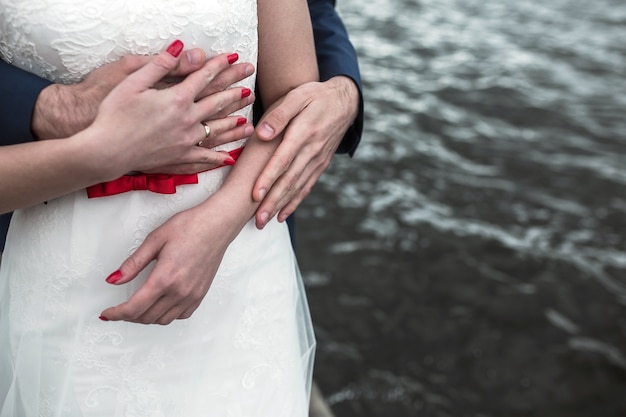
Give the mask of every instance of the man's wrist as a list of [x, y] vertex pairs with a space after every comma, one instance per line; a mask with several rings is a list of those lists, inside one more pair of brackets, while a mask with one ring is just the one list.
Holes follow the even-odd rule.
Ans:
[[360, 98], [360, 92], [357, 85], [353, 79], [347, 76], [341, 75], [330, 78], [325, 82], [329, 83], [333, 88], [337, 88], [342, 98], [342, 102], [346, 104], [347, 108], [346, 108], [348, 119], [351, 125], [354, 122], [359, 112]]
[[84, 129], [89, 125], [82, 120], [86, 120], [85, 111], [81, 106], [81, 101], [74, 86], [63, 85], [59, 84], [51, 84], [42, 90], [38, 97], [34, 107], [31, 122], [31, 129], [33, 134], [36, 139], [51, 139], [66, 138]]

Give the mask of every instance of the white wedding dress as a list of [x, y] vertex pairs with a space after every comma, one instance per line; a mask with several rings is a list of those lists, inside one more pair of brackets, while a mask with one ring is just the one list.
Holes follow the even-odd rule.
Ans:
[[[221, 168], [199, 174], [199, 184], [179, 185], [175, 194], [158, 194], [147, 190], [89, 199], [84, 190], [14, 213], [0, 272], [0, 417], [181, 417], [218, 416], [301, 417], [307, 416], [314, 343], [308, 310], [286, 226], [273, 221], [261, 233], [249, 222], [227, 251], [209, 292], [193, 317], [165, 326], [100, 321], [99, 312], [127, 300], [140, 286], [146, 274], [126, 285], [112, 286], [103, 279], [142, 243], [147, 234], [175, 213], [200, 203], [219, 187], [229, 168]], [[85, 3], [74, 0], [0, 0], [0, 53], [6, 61], [56, 82], [74, 83], [97, 67], [128, 54], [155, 54], [178, 38], [188, 47], [200, 46], [210, 54], [238, 52], [241, 62], [257, 62], [256, 5], [254, 0], [91, 0]], [[254, 80], [245, 80], [244, 85], [254, 88]], [[236, 148], [242, 144], [231, 144], [223, 149]], [[250, 118], [250, 108], [241, 113]]]

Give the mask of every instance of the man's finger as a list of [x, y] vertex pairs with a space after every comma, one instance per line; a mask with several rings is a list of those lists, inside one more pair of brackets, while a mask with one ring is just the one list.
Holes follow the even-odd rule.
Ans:
[[315, 170], [304, 185], [300, 188], [298, 193], [294, 197], [291, 201], [280, 210], [277, 216], [277, 220], [280, 222], [284, 222], [291, 214], [293, 214], [302, 201], [310, 194], [314, 186], [321, 175], [326, 168], [322, 166]]
[[172, 77], [182, 77], [186, 76], [202, 67], [206, 61], [206, 54], [203, 49], [198, 48], [194, 48], [194, 49], [183, 51], [178, 62], [176, 66], [168, 75]]
[[281, 101], [279, 105], [267, 112], [261, 119], [257, 125], [256, 132], [260, 140], [271, 140], [284, 131], [287, 126], [308, 104], [308, 100], [296, 90], [292, 91]]
[[288, 171], [277, 179], [272, 185], [268, 193], [262, 201], [255, 215], [257, 228], [261, 229], [271, 219], [289, 203], [294, 197], [298, 195], [305, 182], [308, 177], [306, 173], [309, 169], [308, 158], [304, 157], [299, 157], [294, 160], [289, 167]]
[[276, 181], [291, 167], [295, 158], [304, 154], [307, 150], [306, 140], [316, 133], [308, 122], [305, 111], [293, 117], [282, 141], [271, 158], [266, 165], [259, 176], [253, 188], [253, 199], [258, 202], [263, 200]]
[[283, 141], [276, 150], [259, 176], [253, 188], [253, 194], [252, 196], [255, 201], [259, 202], [264, 200], [269, 190], [273, 188], [276, 181], [285, 173], [292, 163], [297, 153], [297, 144], [289, 141]]

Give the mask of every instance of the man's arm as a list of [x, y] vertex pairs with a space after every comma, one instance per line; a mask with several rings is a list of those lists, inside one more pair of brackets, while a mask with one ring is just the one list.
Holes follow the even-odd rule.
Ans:
[[[30, 126], [33, 109], [38, 96], [42, 90], [51, 83], [45, 80], [11, 65], [0, 59], [0, 124], [4, 133], [0, 137], [0, 146], [10, 145], [29, 142], [34, 140]], [[5, 238], [11, 216], [10, 214], [2, 214], [0, 218], [0, 253], [4, 248]], [[18, 92], [15, 88], [16, 84], [22, 86]]]
[[353, 155], [360, 141], [363, 128], [363, 109], [362, 86], [357, 57], [354, 47], [350, 41], [345, 27], [335, 8], [335, 0], [308, 0], [309, 9], [311, 16], [320, 78], [322, 82], [327, 81], [334, 77], [341, 76], [349, 77], [355, 84], [359, 92], [359, 101], [357, 117], [344, 136], [338, 148], [336, 153], [347, 153]]
[[315, 44], [321, 82], [307, 83], [291, 91], [280, 105], [264, 115], [257, 125], [256, 133], [261, 140], [272, 140], [284, 132], [283, 141], [257, 180], [253, 192], [253, 198], [257, 201], [262, 201], [256, 213], [257, 224], [261, 227], [278, 213], [278, 221], [284, 221], [310, 192], [336, 152], [353, 154], [360, 140], [363, 126], [363, 102], [361, 90], [361, 82], [356, 54], [343, 24], [335, 9], [333, 0], [307, 0], [313, 26]]
[[48, 86], [50, 82], [0, 60], [0, 126], [2, 126], [2, 135], [0, 135], [0, 146], [29, 142], [35, 140], [31, 131], [31, 119], [37, 98], [43, 89]]

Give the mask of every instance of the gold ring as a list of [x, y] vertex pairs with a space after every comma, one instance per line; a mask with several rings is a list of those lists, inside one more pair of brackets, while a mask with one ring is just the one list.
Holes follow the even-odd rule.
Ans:
[[205, 122], [201, 122], [201, 123], [205, 130], [205, 135], [204, 139], [200, 140], [197, 144], [197, 146], [202, 146], [203, 142], [208, 138], [211, 132], [211, 128]]
[[204, 122], [202, 122], [203, 127], [204, 125], [205, 132], [205, 136], [204, 140], [208, 139], [209, 136], [211, 132], [211, 128]]

